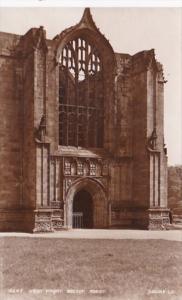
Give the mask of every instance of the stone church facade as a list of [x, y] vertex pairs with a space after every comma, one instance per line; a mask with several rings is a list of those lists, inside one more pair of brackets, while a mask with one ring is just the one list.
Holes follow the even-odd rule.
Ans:
[[155, 58], [154, 50], [143, 51], [134, 55], [115, 53], [109, 42], [96, 26], [87, 7], [79, 24], [65, 30], [51, 40], [47, 39], [44, 27], [32, 28], [23, 36], [0, 32], [0, 79], [1, 83], [0, 100], [1, 105], [0, 130], [1, 143], [0, 156], [1, 177], [0, 182], [0, 230], [9, 231], [51, 231], [74, 227], [95, 228], [130, 228], [163, 229], [169, 222], [169, 211], [167, 207], [167, 157], [164, 142], [163, 107], [164, 103], [163, 94], [164, 80], [162, 66]]

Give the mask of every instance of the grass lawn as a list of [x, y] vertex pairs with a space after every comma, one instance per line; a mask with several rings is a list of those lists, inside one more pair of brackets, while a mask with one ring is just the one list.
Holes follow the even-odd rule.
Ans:
[[182, 243], [178, 242], [161, 240], [105, 240], [41, 238], [6, 237], [0, 239], [1, 257], [1, 292], [2, 300], [17, 299], [49, 299], [53, 300], [62, 299], [96, 299], [147, 300], [155, 299], [166, 300], [171, 299], [182, 300]]

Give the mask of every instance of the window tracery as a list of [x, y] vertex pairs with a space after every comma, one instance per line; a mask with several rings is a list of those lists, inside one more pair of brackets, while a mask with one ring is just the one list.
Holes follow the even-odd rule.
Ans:
[[75, 38], [67, 43], [63, 49], [60, 57], [59, 66], [59, 145], [65, 145], [87, 147], [103, 147], [103, 115], [104, 111], [103, 108], [104, 96], [103, 89], [104, 91], [102, 65], [99, 54], [96, 48], [85, 40], [81, 38]]

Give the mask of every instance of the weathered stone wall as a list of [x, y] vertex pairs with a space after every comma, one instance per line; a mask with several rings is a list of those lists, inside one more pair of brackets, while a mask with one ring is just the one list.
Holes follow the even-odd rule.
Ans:
[[19, 36], [2, 33], [0, 35], [0, 85], [1, 89], [0, 94], [1, 99], [0, 120], [1, 123], [0, 128], [0, 142], [1, 146], [0, 153], [1, 182], [0, 197], [0, 207], [5, 208], [9, 207], [14, 208], [20, 204], [20, 195], [21, 157], [21, 99], [18, 97], [16, 87], [16, 72], [17, 60], [14, 56], [14, 49], [19, 40]]
[[[117, 99], [118, 106], [117, 107], [118, 120], [117, 125], [117, 138], [118, 146], [116, 152], [124, 161], [124, 157], [130, 158], [130, 165], [128, 162], [124, 175], [130, 170], [131, 175], [128, 184], [131, 191], [128, 195], [127, 202], [120, 191], [122, 186], [124, 191], [127, 185], [120, 174], [122, 174], [122, 169], [117, 162], [117, 167], [111, 171], [111, 195], [114, 190], [118, 191], [113, 198], [113, 210], [117, 211], [116, 215], [113, 211], [113, 220], [117, 225], [122, 224], [148, 226], [149, 219], [157, 215], [160, 219], [159, 224], [164, 217], [167, 222], [166, 212], [157, 212], [147, 213], [147, 209], [156, 207], [167, 208], [167, 194], [166, 190], [167, 182], [167, 175], [166, 171], [167, 163], [167, 159], [164, 147], [163, 102], [163, 93], [164, 80], [162, 71], [162, 67], [155, 59], [154, 50], [139, 52], [132, 57], [126, 54], [116, 54], [117, 64], [117, 79], [116, 83]], [[125, 207], [124, 212], [120, 207]], [[158, 221], [152, 220], [153, 224]]]
[[48, 136], [51, 143], [51, 153], [54, 153], [56, 149], [57, 150], [59, 142], [59, 125], [58, 127], [59, 119], [59, 113], [58, 115], [59, 109], [59, 68], [57, 64], [56, 65], [55, 54], [54, 49], [52, 41], [48, 41], [48, 51], [46, 57], [46, 130], [47, 136]]
[[137, 53], [137, 55], [133, 57], [132, 64], [132, 78], [131, 76], [132, 84], [132, 98], [133, 102], [132, 104], [133, 108], [132, 117], [133, 115], [133, 120], [132, 124], [133, 128], [133, 138], [132, 142], [133, 150], [133, 196], [134, 206], [148, 207], [149, 195], [149, 165], [148, 156], [146, 148], [147, 136], [147, 88], [147, 71], [143, 68], [144, 62], [141, 55]]
[[115, 83], [116, 96], [117, 102], [117, 108], [116, 112], [117, 116], [117, 123], [116, 132], [113, 133], [116, 135], [116, 145], [115, 154], [120, 157], [131, 157], [133, 149], [132, 140], [132, 108], [133, 110], [132, 103], [132, 95], [131, 64], [131, 56], [127, 54], [120, 54], [116, 53], [117, 69], [117, 75]]
[[42, 49], [36, 49], [34, 52], [34, 127], [37, 128], [39, 127], [41, 120], [41, 119], [46, 112], [45, 104], [46, 88], [46, 54], [44, 50]]
[[[114, 154], [109, 159], [109, 180], [107, 184], [108, 194], [107, 200], [111, 211], [110, 215], [111, 219], [110, 226], [129, 226], [141, 223], [146, 227], [148, 215], [145, 211], [150, 207], [163, 205], [157, 201], [161, 198], [161, 186], [165, 192], [165, 174], [161, 173], [165, 170], [166, 157], [163, 153], [163, 135], [163, 123], [160, 123], [163, 107], [161, 102], [163, 101], [163, 91], [161, 87], [157, 91], [153, 67], [152, 65], [148, 71], [145, 64], [146, 62], [142, 52], [131, 59], [129, 55], [116, 55], [118, 67], [118, 72], [115, 91], [117, 98], [116, 113], [113, 117], [116, 122], [117, 126], [112, 129], [112, 134], [117, 143]], [[62, 173], [58, 171], [60, 164], [55, 168], [56, 164], [53, 165], [48, 161], [49, 157], [42, 144], [38, 151], [37, 161], [41, 170], [37, 170], [38, 186], [37, 190], [39, 194], [38, 199], [39, 207], [44, 207], [52, 204], [53, 189], [58, 201], [66, 201], [65, 195], [59, 192], [64, 189]], [[58, 69], [53, 58], [53, 51], [49, 41], [49, 49], [47, 57], [47, 67], [49, 71], [47, 73], [47, 80], [53, 89], [47, 89], [46, 106], [47, 130], [46, 136], [50, 142], [52, 156], [56, 155], [61, 156], [62, 151], [58, 144], [58, 127], [56, 125], [58, 118]], [[162, 153], [154, 153], [151, 157], [147, 150], [147, 144], [155, 126], [159, 133], [158, 148]], [[154, 115], [159, 108], [161, 115]], [[155, 102], [158, 91], [159, 103]], [[77, 156], [73, 148], [72, 155]], [[155, 200], [152, 198], [154, 194], [155, 189]], [[50, 181], [50, 189], [47, 188]], [[40, 197], [41, 192], [42, 193], [42, 201]], [[161, 206], [166, 208], [166, 205]], [[61, 176], [58, 178], [54, 176]], [[58, 192], [55, 192], [57, 188]]]
[[167, 169], [167, 150], [165, 147], [164, 126], [164, 87], [165, 81], [163, 73], [162, 67], [158, 62], [157, 64], [158, 70], [156, 78], [156, 124], [157, 132], [157, 147], [160, 151], [160, 206], [163, 207], [168, 207], [167, 198], [168, 200], [168, 191], [167, 186], [168, 188]]
[[34, 82], [38, 78], [34, 77], [35, 65], [35, 54], [34, 50], [32, 46], [32, 41], [34, 30], [32, 29], [23, 37], [22, 54], [24, 56], [23, 69], [23, 73], [24, 85], [23, 89], [24, 111], [23, 117], [24, 115], [23, 137], [22, 135], [23, 141], [23, 177], [24, 181], [23, 190], [23, 206], [26, 208], [35, 208], [35, 167], [36, 163], [35, 154], [34, 118]]
[[[114, 54], [113, 49], [103, 35], [99, 33], [88, 11], [82, 22], [57, 36], [51, 41], [46, 39], [44, 28], [32, 28], [23, 37], [1, 33], [0, 37], [1, 49], [0, 63], [1, 73], [0, 77], [1, 85], [1, 122], [0, 129], [1, 145], [0, 154], [1, 164], [0, 209], [5, 209], [1, 217], [2, 223], [12, 224], [12, 228], [21, 228], [36, 231], [48, 231], [57, 230], [65, 226], [71, 226], [73, 198], [78, 189], [85, 188], [90, 192], [94, 203], [94, 223], [97, 228], [110, 227], [134, 227], [139, 226], [147, 228], [161, 228], [168, 218], [166, 185], [167, 177], [166, 169], [167, 161], [164, 147], [163, 102], [163, 87], [164, 81], [161, 65], [156, 62], [153, 50], [140, 52], [133, 56], [126, 54]], [[80, 34], [98, 47], [98, 52], [102, 57], [104, 76], [104, 149], [84, 149], [73, 147], [60, 147], [59, 139], [59, 56], [63, 47], [68, 40], [75, 37], [75, 35]], [[7, 230], [11, 230], [10, 225], [4, 226]], [[11, 207], [11, 213], [7, 211]]]
[[[19, 60], [17, 59], [15, 50], [21, 36], [1, 32], [0, 35], [0, 107], [1, 105], [0, 114], [0, 169], [1, 174], [0, 183], [0, 208], [1, 212], [0, 223], [0, 228], [4, 228], [6, 230], [10, 230], [16, 223], [19, 227], [19, 221], [16, 217], [16, 209], [21, 206], [22, 200], [22, 145], [21, 141], [22, 137], [22, 116], [21, 112], [22, 102], [20, 90], [21, 88], [21, 72], [19, 66]], [[8, 212], [9, 208], [11, 211], [11, 216]]]
[[110, 191], [112, 215], [112, 225], [115, 227], [129, 226], [127, 227], [135, 226], [139, 223], [142, 224], [141, 218], [145, 219], [142, 226], [146, 226], [146, 213], [142, 214], [142, 208], [146, 210], [148, 206], [148, 200], [149, 196], [148, 189], [150, 183], [149, 180], [149, 162], [146, 144], [147, 138], [146, 130], [147, 132], [147, 74], [145, 68], [143, 68], [144, 58], [139, 54], [133, 57], [127, 54], [116, 54], [117, 66], [116, 94], [117, 96], [117, 130], [114, 134], [116, 135], [117, 147], [115, 151], [115, 155], [122, 158], [118, 161], [117, 158], [111, 168], [111, 189]]
[[37, 208], [45, 207], [49, 206], [50, 197], [49, 192], [50, 188], [49, 177], [50, 176], [49, 171], [49, 166], [50, 168], [49, 161], [49, 149], [48, 145], [43, 145], [45, 144], [41, 143], [37, 145], [36, 154], [37, 152], [36, 159], [37, 163], [36, 164], [36, 204]]

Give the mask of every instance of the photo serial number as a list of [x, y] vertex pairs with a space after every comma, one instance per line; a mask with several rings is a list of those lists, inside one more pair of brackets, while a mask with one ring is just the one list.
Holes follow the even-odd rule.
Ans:
[[87, 290], [83, 289], [33, 289], [25, 290], [21, 288], [17, 289], [16, 289], [10, 288], [12, 289], [8, 289], [8, 293], [13, 294], [18, 294], [27, 293], [36, 295], [41, 294], [49, 294], [53, 295], [62, 294], [98, 294], [105, 294], [106, 292], [106, 290], [102, 289], [91, 289]]

